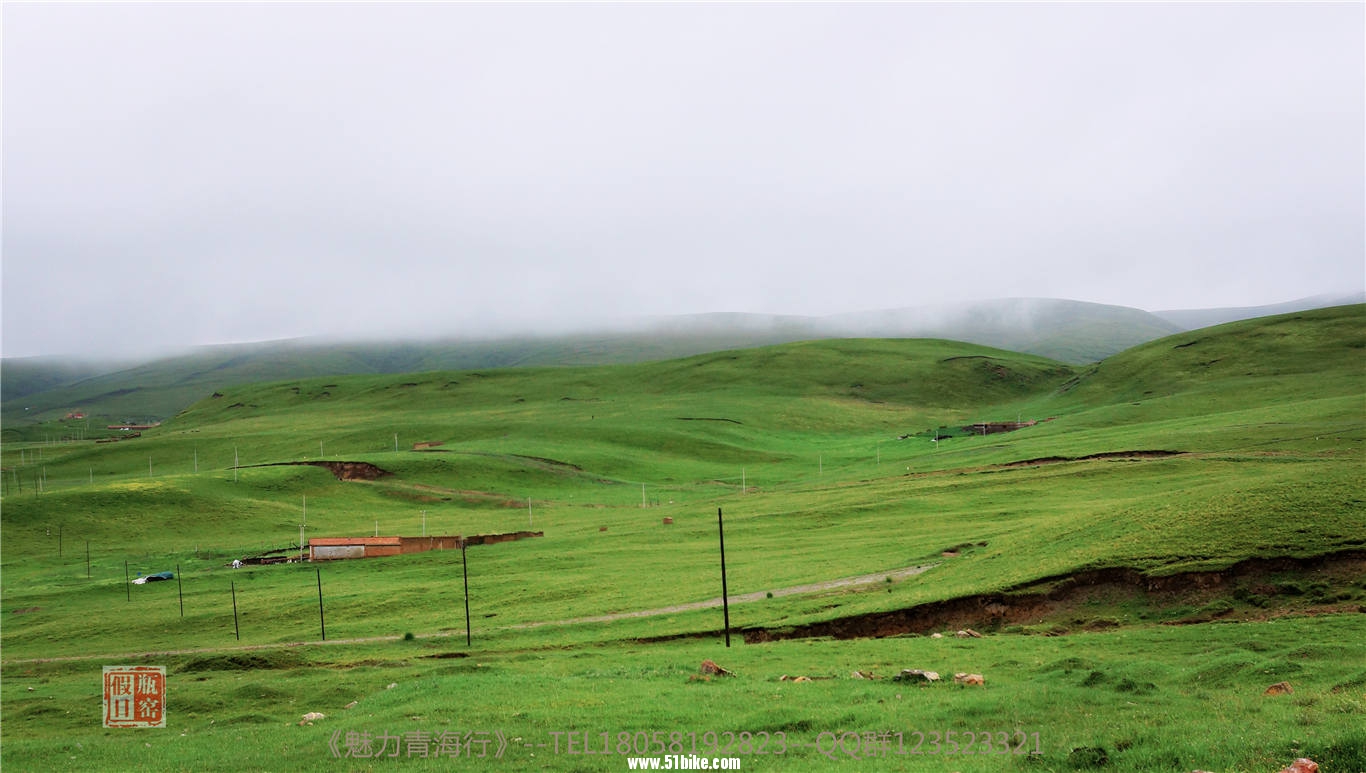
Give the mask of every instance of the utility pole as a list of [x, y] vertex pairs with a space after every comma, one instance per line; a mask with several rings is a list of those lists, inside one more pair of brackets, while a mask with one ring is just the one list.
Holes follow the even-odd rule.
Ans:
[[468, 572], [466, 554], [466, 544], [463, 535], [461, 539], [462, 563], [462, 570], [464, 578], [464, 594], [467, 630], [467, 647], [472, 646], [471, 622], [468, 585]]
[[320, 572], [320, 568], [315, 568], [317, 575], [317, 583], [319, 603], [320, 625], [322, 641], [326, 641], [325, 625], [323, 601]]
[[725, 647], [730, 648], [730, 638], [728, 604], [728, 596], [726, 579], [722, 509], [718, 507], [718, 529], [721, 563], [721, 572], [724, 626], [725, 634]]

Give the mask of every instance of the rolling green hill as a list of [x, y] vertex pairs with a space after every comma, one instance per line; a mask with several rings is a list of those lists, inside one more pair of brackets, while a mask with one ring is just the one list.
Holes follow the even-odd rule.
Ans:
[[[531, 739], [553, 730], [697, 728], [715, 721], [812, 740], [824, 728], [904, 726], [904, 711], [948, 728], [962, 715], [994, 730], [1046, 728], [1033, 768], [1075, 770], [1106, 754], [1109, 770], [1267, 770], [1305, 753], [1347, 770], [1359, 764], [1366, 632], [1366, 305], [1240, 322], [1159, 339], [1085, 367], [954, 341], [858, 339], [801, 342], [645, 363], [582, 367], [474, 369], [306, 378], [225, 387], [140, 437], [112, 442], [6, 443], [1, 454], [5, 766], [21, 770], [113, 769], [319, 768], [330, 733], [470, 723]], [[102, 663], [148, 659], [168, 663], [176, 685], [176, 730], [163, 739], [102, 734], [80, 715]], [[477, 534], [538, 529], [544, 537], [451, 551], [354, 561], [229, 569], [231, 560], [318, 536]], [[989, 690], [850, 679], [852, 669], [891, 674], [909, 667], [985, 672]], [[740, 647], [720, 649], [717, 509], [724, 509], [730, 622]], [[782, 769], [823, 770], [833, 763], [812, 747], [781, 761]], [[376, 468], [374, 480], [340, 480], [320, 462], [347, 462]], [[553, 770], [613, 768], [543, 751], [535, 762]], [[173, 570], [184, 584], [125, 585], [125, 573]], [[691, 679], [704, 656], [738, 670], [736, 679]], [[1000, 759], [960, 757], [952, 770], [997, 771]], [[468, 569], [473, 643], [465, 647], [463, 570]], [[1242, 741], [1214, 746], [1191, 738], [1195, 726]], [[1016, 431], [979, 434], [965, 426], [1019, 421]], [[326, 593], [326, 646], [302, 645], [320, 639], [320, 593]], [[1268, 699], [1261, 691], [1284, 679], [1296, 694]], [[318, 728], [298, 724], [311, 709], [330, 716]], [[780, 674], [812, 674], [811, 683], [779, 682]], [[973, 628], [986, 638], [954, 638], [954, 628]]]
[[[710, 314], [641, 321], [635, 328], [606, 332], [471, 340], [365, 342], [287, 341], [208, 347], [139, 364], [68, 363], [50, 358], [4, 360], [0, 381], [0, 414], [9, 439], [62, 436], [77, 431], [76, 426], [38, 426], [79, 410], [92, 418], [95, 427], [122, 421], [144, 422], [168, 418], [198, 399], [237, 384], [332, 375], [402, 373], [456, 369], [617, 364], [673, 359], [690, 355], [807, 340], [854, 337], [941, 338], [1036, 354], [1075, 364], [1092, 362], [1142, 342], [1177, 331], [1178, 327], [1146, 312], [1128, 308], [1059, 300], [1009, 299], [982, 303], [819, 318], [732, 314]], [[78, 428], [88, 438], [90, 427]]]
[[[694, 507], [758, 491], [777, 498], [769, 506], [805, 522], [827, 508], [833, 520], [871, 518], [871, 530], [889, 527], [915, 500], [940, 501], [963, 480], [974, 482], [962, 500], [995, 513], [1022, 491], [1038, 491], [1018, 504], [1027, 515], [1053, 509], [1086, 524], [1077, 554], [1024, 563], [1023, 544], [1052, 541], [1050, 527], [1036, 523], [1017, 536], [1005, 577], [1117, 562], [1171, 568], [1191, 563], [1186, 558], [1109, 552], [1127, 539], [1157, 536], [1122, 524], [1090, 521], [1096, 501], [1133, 513], [1171, 510], [1195, 529], [1213, 501], [1183, 496], [1175, 506], [1167, 497], [1190, 486], [1238, 517], [1237, 496], [1310, 503], [1335, 496], [1348, 503], [1361, 483], [1360, 445], [1363, 428], [1363, 309], [1360, 305], [1239, 323], [1158, 340], [1082, 370], [1041, 358], [947, 341], [851, 339], [800, 343], [657, 362], [587, 368], [527, 368], [316, 378], [226, 388], [140, 438], [112, 443], [10, 444], [5, 447], [7, 548], [23, 553], [25, 529], [65, 512], [106, 541], [131, 525], [99, 515], [138, 503], [152, 511], [240, 512], [240, 532], [140, 520], [138, 526], [239, 551], [254, 542], [298, 539], [279, 519], [304, 495], [342, 532], [368, 532], [376, 516], [412, 518], [417, 502], [457, 531], [529, 498], [549, 508], [620, 507], [655, 502]], [[961, 478], [961, 472], [1028, 460], [1155, 450], [1181, 454], [1129, 468], [1099, 463]], [[1251, 529], [1232, 530], [1199, 564], [1222, 564], [1257, 554], [1267, 528], [1279, 533], [1293, 523], [1284, 513], [1257, 511]], [[372, 484], [338, 487], [322, 469], [256, 466], [322, 460], [365, 460], [394, 474]], [[1312, 551], [1359, 544], [1359, 502], [1335, 516], [1340, 525], [1312, 540]], [[899, 549], [886, 544], [847, 566], [850, 572], [907, 563]], [[1022, 431], [978, 437], [961, 431], [976, 421], [1039, 420]], [[1091, 493], [1081, 502], [1072, 490], [1040, 489], [1034, 479], [1060, 479]], [[416, 442], [440, 443], [434, 451], [410, 451]], [[1301, 490], [1302, 475], [1320, 481], [1314, 490]], [[805, 537], [794, 543], [815, 551], [821, 542]], [[1129, 476], [1149, 480], [1133, 491]]]

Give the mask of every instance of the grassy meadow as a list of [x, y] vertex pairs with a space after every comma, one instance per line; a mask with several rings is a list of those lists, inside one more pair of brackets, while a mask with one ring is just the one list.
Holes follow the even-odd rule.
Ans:
[[[791, 344], [643, 364], [328, 377], [220, 388], [161, 426], [120, 442], [8, 443], [2, 455], [0, 761], [11, 770], [426, 770], [462, 765], [557, 770], [627, 770], [626, 756], [577, 754], [537, 745], [630, 733], [750, 733], [743, 770], [1270, 770], [1311, 755], [1328, 771], [1366, 769], [1366, 449], [1366, 307], [1354, 306], [1241, 322], [1160, 339], [1086, 367], [951, 341], [854, 339]], [[301, 524], [307, 537], [544, 531], [545, 537], [467, 549], [472, 643], [466, 646], [464, 569], [458, 550], [371, 560], [229, 568], [232, 559], [298, 545]], [[987, 594], [1022, 600], [1010, 613], [962, 614], [985, 637], [937, 639], [907, 631], [878, 638], [743, 639]], [[165, 730], [109, 730], [100, 726], [100, 667], [127, 662], [167, 666], [169, 718]], [[501, 759], [333, 756], [334, 733], [436, 734], [501, 732], [509, 744]], [[888, 754], [888, 733], [949, 732], [1023, 733], [1041, 754]], [[1116, 583], [1027, 603], [1077, 572], [1124, 568], [1160, 580], [1207, 572], [1197, 591], [1158, 594]], [[888, 679], [904, 667], [984, 674], [987, 687], [917, 686]], [[721, 596], [716, 512], [723, 509], [732, 647], [722, 643]], [[339, 481], [316, 461], [368, 462], [389, 473], [373, 481]], [[965, 425], [1020, 420], [1038, 423], [1011, 433], [974, 435]], [[128, 573], [177, 572], [179, 581], [128, 587]], [[735, 678], [696, 679], [706, 657], [736, 672]], [[862, 576], [869, 581], [803, 593], [787, 589]], [[1288, 562], [1217, 575], [1259, 557]], [[1263, 689], [1285, 679], [1294, 693], [1264, 698]], [[310, 710], [328, 718], [299, 726]], [[777, 732], [792, 746], [775, 755]]]

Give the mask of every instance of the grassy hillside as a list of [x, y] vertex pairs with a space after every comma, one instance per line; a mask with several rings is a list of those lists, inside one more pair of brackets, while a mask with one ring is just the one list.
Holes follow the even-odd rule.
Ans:
[[1164, 401], [1180, 394], [1185, 400], [1197, 395], [1227, 403], [1269, 404], [1285, 400], [1292, 401], [1308, 393], [1346, 395], [1360, 391], [1362, 370], [1366, 365], [1366, 327], [1361, 326], [1357, 306], [1295, 313], [1222, 325], [1185, 333], [1138, 346], [1091, 369], [1070, 397], [1084, 404], [1114, 403], [1139, 400]]
[[209, 347], [136, 365], [99, 366], [46, 359], [6, 360], [0, 386], [0, 412], [9, 441], [65, 436], [79, 428], [52, 423], [75, 409], [97, 418], [95, 428], [114, 421], [165, 419], [214, 392], [245, 383], [349, 374], [392, 374], [429, 371], [638, 363], [804, 340], [847, 337], [944, 338], [1034, 354], [1074, 363], [1090, 363], [1138, 343], [1179, 330], [1177, 326], [1137, 309], [1067, 301], [1010, 299], [943, 308], [899, 310], [824, 318], [734, 314], [709, 314], [647, 320], [630, 329], [565, 335], [384, 342], [335, 342], [305, 340]]
[[115, 363], [105, 363], [73, 361], [58, 357], [34, 357], [30, 358], [8, 358], [3, 363], [3, 380], [0, 384], [0, 399], [8, 403], [73, 384], [100, 374], [121, 369], [126, 366]]
[[[57, 520], [108, 547], [154, 533], [183, 550], [210, 545], [222, 555], [297, 539], [305, 496], [311, 504], [311, 528], [338, 534], [369, 534], [378, 519], [390, 530], [417, 531], [423, 512], [433, 531], [468, 533], [520, 526], [530, 498], [544, 525], [569, 537], [576, 555], [611, 555], [622, 547], [598, 536], [601, 525], [643, 540], [642, 567], [653, 560], [647, 536], [661, 516], [676, 518], [671, 538], [699, 546], [698, 559], [660, 603], [697, 600], [687, 587], [708, 587], [707, 514], [720, 504], [737, 508], [737, 541], [753, 540], [753, 557], [738, 553], [739, 587], [753, 589], [908, 567], [952, 544], [986, 542], [992, 547], [963, 557], [933, 583], [906, 583], [893, 598], [850, 601], [858, 609], [944, 598], [1090, 566], [1122, 565], [1157, 571], [1225, 565], [1278, 544], [1285, 554], [1318, 553], [1360, 545], [1362, 402], [1361, 307], [1232, 325], [1150, 344], [1081, 373], [1055, 362], [951, 342], [856, 340], [805, 343], [628, 366], [474, 371], [302, 380], [228, 389], [135, 441], [6, 448], [6, 562], [42, 545]], [[340, 483], [319, 467], [257, 466], [322, 459], [366, 460], [393, 474], [372, 483]], [[1023, 460], [1151, 450], [1183, 453], [1126, 464], [1101, 459], [1043, 466], [998, 467]], [[1015, 433], [977, 437], [953, 431], [974, 421], [1052, 419]], [[785, 601], [774, 619], [808, 619], [817, 613]], [[1203, 366], [1212, 352], [1243, 366]], [[1183, 546], [1196, 533], [1210, 543], [1198, 551]], [[419, 441], [442, 443], [435, 451], [410, 450]], [[792, 560], [774, 563], [761, 558], [779, 550]], [[599, 580], [586, 573], [578, 595]], [[827, 553], [837, 534], [844, 550]]]
[[[4, 701], [5, 766], [38, 771], [55, 759], [106, 769], [214, 769], [235, 738], [246, 757], [285, 770], [327, 766], [325, 734], [365, 724], [472, 723], [529, 738], [562, 729], [703, 729], [717, 720], [814, 739], [820, 730], [976, 720], [995, 729], [1049, 732], [1039, 769], [1077, 770], [1079, 749], [1105, 746], [1113, 770], [1268, 770], [1305, 752], [1351, 761], [1365, 701], [1366, 585], [1359, 552], [1366, 548], [1366, 307], [1353, 306], [1240, 323], [1161, 339], [1087, 367], [943, 340], [849, 340], [808, 342], [633, 365], [455, 371], [317, 378], [227, 388], [139, 438], [110, 443], [7, 443], [3, 449], [4, 681], [43, 689]], [[212, 648], [213, 652], [157, 655], [176, 675], [180, 746], [79, 729], [63, 712], [88, 710], [90, 669], [125, 652]], [[308, 536], [480, 533], [537, 528], [545, 537], [468, 550], [474, 646], [465, 649], [461, 556], [449, 551], [373, 560], [230, 570], [231, 558], [296, 542], [303, 522]], [[902, 638], [718, 646], [718, 587], [717, 508], [724, 508], [731, 625], [767, 637], [967, 599], [953, 619], [989, 634], [985, 640]], [[904, 667], [988, 672], [989, 692], [927, 692], [909, 717], [890, 714], [907, 687], [847, 680], [853, 668], [892, 673]], [[270, 645], [319, 639], [317, 577], [327, 596], [327, 640], [388, 636], [397, 641], [265, 651], [254, 675], [218, 647]], [[284, 462], [365, 461], [390, 473], [374, 481], [340, 481], [321, 468]], [[895, 759], [897, 769], [999, 770], [994, 759]], [[1134, 571], [1142, 582], [1099, 584], [1066, 597], [1067, 578], [1108, 569]], [[1152, 593], [1165, 583], [1273, 557], [1285, 562], [1205, 578], [1189, 592]], [[807, 748], [785, 761], [745, 760], [764, 769], [825, 769], [832, 761]], [[687, 682], [703, 656], [741, 671], [735, 682]], [[620, 769], [624, 764], [540, 752], [550, 769]], [[1190, 741], [1194, 724], [1249, 735], [1236, 744], [1202, 745]], [[126, 588], [124, 566], [134, 573], [177, 569], [182, 582]], [[973, 435], [963, 425], [1020, 419], [1039, 423], [1010, 433]], [[776, 681], [782, 673], [834, 677], [801, 694]], [[1259, 691], [1284, 677], [1296, 683], [1292, 700], [1269, 704]], [[877, 581], [788, 594], [785, 589], [865, 575]], [[297, 715], [316, 708], [335, 723], [298, 732]], [[437, 696], [470, 692], [480, 692], [457, 717]], [[44, 665], [34, 658], [104, 654], [109, 658]], [[632, 721], [628, 709], [658, 701], [659, 707]], [[913, 610], [898, 631], [923, 631]], [[344, 688], [327, 678], [340, 670], [355, 677]], [[66, 753], [74, 737], [99, 749]], [[340, 708], [358, 698], [364, 715]], [[235, 629], [228, 587], [240, 608]]]

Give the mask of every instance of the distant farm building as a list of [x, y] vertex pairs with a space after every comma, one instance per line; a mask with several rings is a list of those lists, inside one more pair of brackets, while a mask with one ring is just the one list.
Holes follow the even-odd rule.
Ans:
[[324, 538], [309, 538], [309, 560], [314, 561], [392, 556], [436, 550], [459, 550], [464, 545], [489, 544], [543, 536], [543, 532], [522, 531], [512, 533], [463, 536], [434, 536], [414, 537], [392, 536]]

